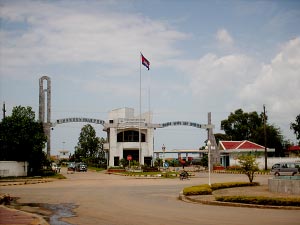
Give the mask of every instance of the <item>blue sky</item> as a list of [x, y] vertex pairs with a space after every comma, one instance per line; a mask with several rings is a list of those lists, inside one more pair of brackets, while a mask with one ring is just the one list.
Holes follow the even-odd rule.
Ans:
[[[294, 121], [300, 110], [300, 1], [198, 1], [194, 0], [180, 1], [171, 0], [159, 1], [136, 1], [130, 0], [94, 1], [90, 0], [58, 1], [6, 1], [0, 0], [0, 103], [6, 102], [7, 116], [16, 105], [31, 106], [38, 114], [38, 79], [44, 75], [50, 76], [52, 83], [52, 120], [68, 117], [88, 117], [106, 120], [110, 110], [123, 107], [132, 107], [139, 112], [139, 54], [141, 50], [151, 64], [149, 71], [142, 67], [142, 112], [149, 111], [148, 90], [150, 89], [150, 107], [154, 114], [154, 123], [183, 120], [207, 124], [207, 113], [212, 112], [212, 121], [216, 127], [215, 132], [220, 132], [220, 122], [239, 107], [248, 112], [253, 111], [262, 112], [265, 103], [270, 123], [280, 128], [285, 138], [295, 142], [295, 136], [289, 128], [289, 124]], [[185, 127], [173, 127], [155, 130], [155, 149], [160, 149], [163, 143], [169, 149], [198, 149], [206, 138], [206, 132], [195, 128]], [[55, 127], [52, 133], [52, 154], [57, 154], [58, 150], [64, 148], [73, 152], [78, 140], [80, 129], [84, 124], [69, 123]], [[95, 126], [98, 136], [106, 136], [101, 127]]]

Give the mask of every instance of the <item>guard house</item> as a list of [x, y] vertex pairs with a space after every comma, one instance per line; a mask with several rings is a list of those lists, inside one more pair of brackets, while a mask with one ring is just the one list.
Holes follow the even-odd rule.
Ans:
[[[152, 113], [148, 112], [141, 115], [134, 116], [134, 109], [130, 108], [122, 108], [113, 110], [109, 114], [108, 123], [105, 122], [104, 129], [107, 133], [108, 139], [108, 143], [104, 148], [109, 151], [108, 158], [108, 166], [120, 166], [120, 160], [124, 158], [127, 159], [128, 154], [132, 156], [132, 160], [138, 161], [141, 165], [151, 165], [151, 162], [153, 154], [153, 140], [154, 130], [155, 126], [151, 123], [152, 121]], [[141, 134], [141, 142], [139, 142], [139, 130]]]

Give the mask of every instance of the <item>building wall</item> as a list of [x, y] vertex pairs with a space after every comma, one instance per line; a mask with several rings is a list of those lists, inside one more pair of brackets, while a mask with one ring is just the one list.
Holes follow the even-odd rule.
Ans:
[[[108, 135], [109, 133], [109, 166], [114, 166], [114, 157], [119, 157], [120, 161], [123, 157], [123, 150], [139, 150], [140, 146], [139, 147], [139, 142], [117, 142], [117, 134], [125, 130], [139, 130], [139, 122], [140, 116], [134, 116], [134, 110], [130, 108], [122, 108], [120, 109], [113, 110], [109, 113], [108, 124], [105, 125], [105, 129], [109, 129]], [[144, 133], [146, 138], [145, 142], [141, 142], [141, 150], [139, 153], [139, 163], [144, 165], [144, 157], [153, 156], [153, 140], [154, 130], [151, 126], [152, 115], [149, 111], [149, 113], [145, 113], [141, 115], [142, 122], [141, 125], [141, 133]]]
[[28, 164], [27, 162], [7, 161], [0, 161], [0, 176], [3, 177], [10, 177], [27, 176], [27, 172]]
[[[280, 157], [268, 157], [267, 160], [267, 167], [270, 169], [273, 165], [273, 164], [281, 162], [291, 162], [300, 161], [300, 160], [299, 156], [298, 158]], [[259, 169], [262, 169], [263, 171], [265, 164], [265, 159], [264, 157], [260, 157], [256, 159], [256, 162], [258, 162]], [[236, 158], [230, 157], [230, 166], [237, 165], [238, 165], [238, 160]]]

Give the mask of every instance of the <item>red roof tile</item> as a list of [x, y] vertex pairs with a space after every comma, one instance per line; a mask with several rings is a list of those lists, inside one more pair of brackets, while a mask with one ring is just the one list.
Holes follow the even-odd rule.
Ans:
[[259, 145], [255, 143], [246, 140], [244, 141], [220, 141], [220, 144], [224, 150], [228, 150], [241, 149], [239, 150], [248, 149], [264, 149], [264, 146]]
[[290, 146], [288, 149], [288, 151], [300, 151], [300, 146]]

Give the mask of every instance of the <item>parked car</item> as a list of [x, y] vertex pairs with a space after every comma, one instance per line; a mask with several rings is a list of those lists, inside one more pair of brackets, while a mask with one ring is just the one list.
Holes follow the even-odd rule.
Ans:
[[68, 165], [67, 169], [67, 173], [71, 172], [72, 173], [76, 172], [75, 171], [75, 162], [69, 162]]
[[87, 165], [86, 164], [81, 162], [82, 163], [76, 163], [75, 170], [78, 172], [87, 172]]
[[52, 163], [51, 166], [52, 171], [56, 172], [54, 173], [59, 173], [61, 169], [61, 167], [55, 163]]
[[282, 175], [293, 176], [299, 172], [300, 172], [299, 163], [291, 162], [283, 162], [281, 163], [277, 163], [273, 165], [271, 171], [269, 172], [273, 175], [278, 176]]

